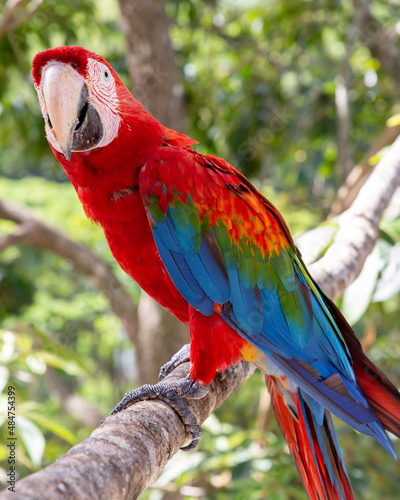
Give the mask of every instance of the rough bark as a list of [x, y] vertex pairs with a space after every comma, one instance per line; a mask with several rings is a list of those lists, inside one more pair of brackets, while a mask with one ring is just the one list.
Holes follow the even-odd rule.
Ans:
[[[67, 498], [71, 500], [128, 500], [136, 499], [140, 493], [156, 480], [167, 463], [184, 443], [186, 438], [183, 424], [175, 412], [167, 405], [159, 401], [146, 401], [135, 405], [116, 415], [108, 418], [95, 430], [89, 438], [75, 446], [65, 455], [51, 465], [39, 472], [19, 481], [15, 492], [6, 491], [0, 495], [1, 500], [54, 500]], [[254, 370], [253, 366], [243, 362], [238, 365], [237, 372], [230, 371], [224, 379], [217, 377], [211, 385], [209, 394], [201, 400], [189, 400], [188, 404], [200, 424], [243, 382], [250, 377]], [[189, 372], [190, 364], [186, 363], [176, 369], [165, 380], [176, 380], [185, 376]]]
[[326, 293], [333, 299], [337, 299], [359, 274], [367, 257], [371, 252], [375, 243], [379, 236], [379, 223], [388, 204], [395, 190], [400, 184], [400, 137], [398, 137], [371, 174], [352, 206], [339, 217], [339, 228], [334, 243], [320, 260], [310, 266], [310, 272]]
[[136, 338], [137, 326], [137, 309], [129, 295], [122, 286], [108, 265], [86, 247], [70, 239], [55, 228], [38, 220], [28, 208], [11, 202], [0, 201], [0, 218], [15, 222], [18, 226], [13, 233], [0, 236], [0, 252], [12, 245], [27, 245], [48, 250], [72, 262], [77, 271], [87, 276], [96, 288], [109, 299], [111, 308], [116, 316], [119, 317], [130, 339], [134, 342]]
[[[165, 12], [165, 2], [152, 0], [119, 0], [122, 17], [121, 22], [127, 45], [127, 63], [133, 87], [133, 95], [141, 101], [145, 108], [164, 125], [185, 133], [185, 110], [181, 74], [175, 62], [175, 56], [169, 34], [169, 22]], [[141, 361], [139, 368], [139, 380], [141, 384], [156, 383], [160, 366], [169, 360], [172, 356], [188, 339], [187, 329], [173, 316], [143, 292], [139, 307], [139, 326], [136, 346], [137, 356]]]

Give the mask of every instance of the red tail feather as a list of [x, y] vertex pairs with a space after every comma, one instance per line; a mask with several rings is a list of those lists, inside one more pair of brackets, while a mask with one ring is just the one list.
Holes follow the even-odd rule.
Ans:
[[[317, 438], [312, 417], [306, 406], [306, 414], [303, 413], [297, 393], [289, 392], [296, 406], [291, 409], [280, 389], [281, 382], [273, 376], [266, 376], [266, 380], [270, 393], [275, 413], [283, 434], [286, 440], [302, 479], [306, 490], [311, 500], [338, 500], [342, 498], [349, 500], [353, 499], [351, 487], [334, 442], [331, 436], [325, 435], [330, 452], [330, 463], [341, 489], [341, 496], [337, 491], [335, 486], [332, 482]], [[307, 426], [310, 431], [312, 443], [310, 441]]]

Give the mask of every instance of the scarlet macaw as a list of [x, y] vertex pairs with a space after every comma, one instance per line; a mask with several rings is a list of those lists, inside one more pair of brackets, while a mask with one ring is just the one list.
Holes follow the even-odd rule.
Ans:
[[[265, 374], [277, 418], [311, 499], [351, 499], [352, 493], [330, 415], [334, 414], [357, 430], [372, 436], [394, 455], [393, 447], [384, 429], [400, 437], [400, 394], [390, 381], [365, 355], [351, 328], [333, 303], [319, 288], [307, 271], [284, 220], [275, 207], [241, 174], [225, 161], [212, 155], [202, 155], [190, 148], [195, 141], [162, 125], [144, 110], [104, 59], [80, 47], [58, 47], [37, 54], [33, 61], [33, 76], [45, 122], [46, 133], [50, 146], [75, 188], [87, 216], [102, 226], [112, 253], [123, 269], [152, 297], [190, 327], [190, 359], [192, 364], [189, 385], [193, 393], [210, 383], [216, 375], [242, 359], [255, 363]], [[195, 423], [187, 426], [197, 438]]]

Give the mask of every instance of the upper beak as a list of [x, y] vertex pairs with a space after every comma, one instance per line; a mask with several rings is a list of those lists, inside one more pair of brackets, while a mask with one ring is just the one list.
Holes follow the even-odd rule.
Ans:
[[42, 90], [49, 120], [49, 124], [53, 131], [61, 149], [65, 157], [70, 161], [73, 137], [75, 128], [78, 122], [79, 114], [86, 102], [88, 93], [86, 84], [84, 78], [68, 64], [58, 63], [52, 63], [44, 71], [42, 75]]

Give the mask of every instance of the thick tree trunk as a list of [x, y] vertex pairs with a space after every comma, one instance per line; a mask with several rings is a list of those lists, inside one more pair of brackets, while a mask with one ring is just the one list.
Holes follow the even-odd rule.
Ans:
[[119, 0], [122, 17], [122, 29], [125, 35], [127, 43], [127, 61], [131, 79], [134, 87], [133, 91], [136, 98], [141, 101], [145, 108], [167, 127], [183, 132], [185, 128], [185, 111], [181, 75], [176, 65], [174, 52], [169, 35], [169, 22], [165, 12], [164, 1], [138, 0]]
[[[391, 78], [393, 82], [395, 95], [400, 99], [400, 50], [397, 43], [399, 38], [399, 34], [395, 27], [386, 29], [381, 24], [373, 15], [370, 9], [370, 4], [369, 0], [352, 0], [354, 9], [354, 24], [356, 28], [356, 36], [370, 51], [373, 57], [379, 60], [383, 69]], [[399, 132], [400, 127], [387, 127], [383, 133], [373, 145], [362, 163], [354, 166], [339, 190], [335, 201], [332, 206], [330, 217], [338, 215], [346, 210], [353, 202], [361, 188], [364, 184], [373, 170], [374, 166], [369, 163], [370, 157], [392, 142]], [[393, 13], [393, 19], [395, 19], [395, 13]]]
[[[185, 111], [181, 75], [176, 65], [174, 52], [169, 35], [169, 24], [163, 1], [135, 0], [119, 0], [122, 17], [122, 27], [127, 43], [127, 63], [133, 86], [133, 94], [151, 114], [167, 127], [183, 132], [185, 131]], [[156, 383], [159, 369], [183, 344], [188, 342], [188, 330], [179, 321], [143, 292], [139, 309], [139, 322], [138, 339], [136, 343], [140, 383]]]
[[137, 353], [139, 360], [138, 364], [139, 376], [139, 380], [143, 383], [148, 383], [152, 384], [158, 382], [158, 375], [160, 367], [173, 356], [172, 355], [180, 349], [182, 345], [189, 342], [189, 336], [188, 327], [175, 318], [173, 315], [166, 311], [148, 295], [142, 291], [141, 299], [138, 309], [138, 320], [139, 326], [136, 345]]
[[374, 57], [379, 60], [384, 70], [389, 74], [393, 81], [394, 89], [398, 99], [400, 99], [400, 51], [397, 45], [399, 35], [396, 28], [386, 30], [372, 13], [370, 9], [370, 0], [353, 0], [355, 23], [358, 29], [359, 37], [362, 41], [369, 49]]

